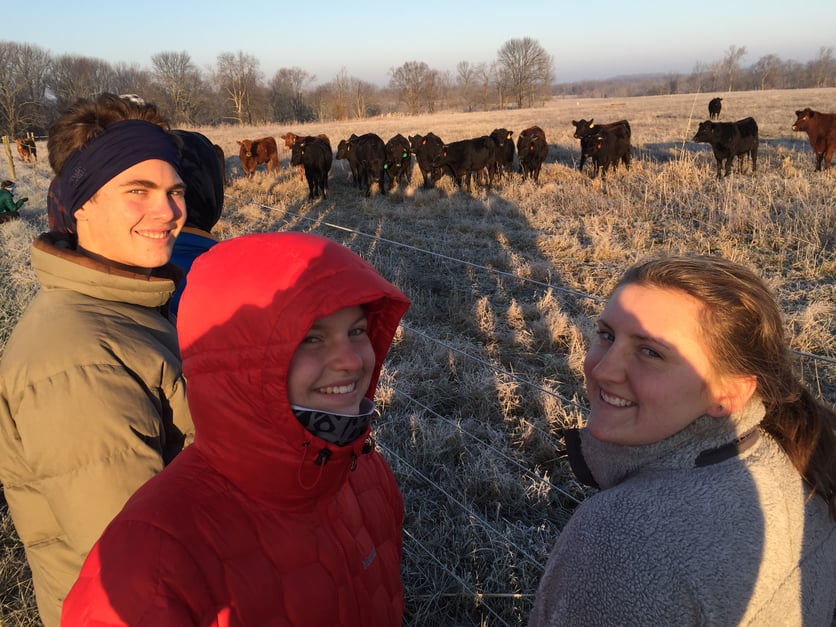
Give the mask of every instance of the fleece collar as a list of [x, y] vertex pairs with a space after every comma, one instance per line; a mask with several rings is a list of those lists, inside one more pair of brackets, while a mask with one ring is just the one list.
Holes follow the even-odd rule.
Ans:
[[565, 434], [573, 469], [580, 480], [604, 489], [614, 486], [640, 470], [647, 468], [691, 468], [717, 463], [742, 453], [754, 444], [758, 436], [758, 426], [766, 413], [761, 400], [753, 399], [741, 411], [726, 418], [716, 418], [705, 415], [700, 417], [681, 431], [659, 442], [636, 446], [619, 445], [598, 440], [585, 428]]

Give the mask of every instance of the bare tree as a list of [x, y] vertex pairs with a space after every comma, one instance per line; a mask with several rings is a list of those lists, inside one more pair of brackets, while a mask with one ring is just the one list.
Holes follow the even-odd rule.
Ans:
[[361, 119], [379, 112], [379, 105], [371, 103], [371, 98], [375, 96], [377, 92], [377, 88], [371, 83], [353, 77], [351, 85], [353, 100], [353, 113], [356, 118]]
[[58, 109], [62, 109], [73, 103], [80, 98], [90, 98], [104, 92], [117, 92], [115, 82], [115, 74], [108, 63], [99, 59], [74, 55], [62, 55], [54, 61], [48, 85], [55, 98]]
[[536, 40], [527, 37], [520, 39], [512, 39], [505, 42], [498, 52], [497, 63], [499, 72], [507, 84], [518, 107], [533, 106], [536, 99], [548, 95], [554, 78], [554, 60]]
[[836, 75], [836, 62], [833, 57], [833, 48], [828, 46], [821, 46], [815, 59], [809, 62], [808, 66], [810, 70], [812, 86], [819, 88], [834, 86], [834, 78]]
[[476, 95], [477, 80], [477, 75], [475, 67], [467, 61], [460, 61], [456, 67], [456, 85], [458, 89], [459, 96], [464, 106], [465, 110], [469, 112], [473, 111]]
[[279, 69], [270, 82], [270, 96], [274, 119], [281, 122], [288, 122], [292, 121], [305, 122], [316, 118], [310, 106], [306, 103], [305, 92], [308, 86], [315, 80], [315, 76], [310, 74], [298, 67]]
[[261, 76], [258, 59], [239, 50], [237, 53], [222, 52], [217, 58], [217, 67], [215, 77], [218, 88], [226, 97], [231, 106], [232, 117], [239, 125], [252, 124], [254, 120], [253, 99], [256, 95], [257, 89]]
[[4, 129], [1, 133], [13, 136], [29, 130], [44, 130], [47, 124], [46, 113], [46, 79], [51, 62], [49, 53], [36, 46], [11, 42], [0, 42], [0, 128]]
[[726, 52], [722, 63], [722, 67], [727, 83], [727, 89], [730, 93], [733, 89], [734, 81], [741, 69], [741, 59], [746, 55], [747, 51], [745, 46], [739, 47], [730, 45]]
[[[140, 95], [147, 94], [157, 96], [156, 91], [153, 89], [151, 75], [148, 71], [143, 69], [137, 64], [129, 64], [122, 62], [117, 62], [112, 64], [113, 77], [113, 89], [117, 94], [134, 93]], [[154, 102], [158, 102], [159, 98], [151, 98]]]
[[751, 67], [751, 71], [757, 84], [757, 88], [761, 90], [780, 87], [780, 76], [782, 65], [780, 58], [773, 54], [769, 54], [762, 57]]
[[437, 71], [433, 70], [424, 62], [410, 61], [397, 68], [390, 69], [390, 86], [397, 91], [401, 100], [407, 107], [409, 113], [414, 115], [419, 112], [423, 103], [427, 111], [432, 112], [436, 104], [438, 81]]
[[151, 57], [154, 79], [164, 99], [164, 103], [159, 103], [166, 105], [173, 124], [179, 126], [185, 126], [194, 124], [204, 92], [203, 81], [200, 70], [194, 65], [189, 54], [185, 51], [179, 52], [166, 51], [155, 54]]

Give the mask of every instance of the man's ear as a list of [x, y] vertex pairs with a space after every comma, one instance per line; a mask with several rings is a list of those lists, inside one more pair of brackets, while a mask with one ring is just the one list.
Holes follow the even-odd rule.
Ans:
[[736, 375], [725, 380], [719, 394], [715, 398], [714, 403], [709, 407], [708, 415], [717, 418], [724, 418], [742, 409], [749, 401], [756, 391], [757, 385], [757, 377], [753, 375]]

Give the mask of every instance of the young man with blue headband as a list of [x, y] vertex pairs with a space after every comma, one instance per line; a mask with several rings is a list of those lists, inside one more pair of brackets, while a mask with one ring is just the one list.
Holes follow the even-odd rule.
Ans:
[[185, 222], [186, 212], [177, 143], [153, 104], [137, 104], [107, 93], [94, 100], [80, 100], [51, 127], [48, 141], [49, 159], [56, 176], [49, 199], [50, 232], [40, 235], [32, 246], [32, 264], [41, 286], [9, 339], [0, 366], [0, 477], [14, 524], [27, 552], [40, 614], [46, 627], [58, 626], [62, 602], [92, 545], [129, 496], [148, 479], [161, 470], [194, 436], [186, 399], [176, 332], [167, 317], [166, 305], [182, 274], [169, 262], [174, 242]]

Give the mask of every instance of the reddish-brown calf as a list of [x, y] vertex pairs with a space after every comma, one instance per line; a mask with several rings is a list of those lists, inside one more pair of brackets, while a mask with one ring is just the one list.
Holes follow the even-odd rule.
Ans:
[[268, 136], [254, 140], [241, 140], [237, 142], [240, 146], [240, 150], [239, 154], [243, 170], [247, 178], [252, 178], [258, 164], [266, 164], [268, 174], [279, 171], [278, 152], [276, 141], [273, 137]]
[[21, 159], [26, 162], [30, 162], [37, 161], [36, 145], [33, 139], [25, 138], [17, 138], [15, 141], [18, 152]]
[[824, 160], [824, 169], [829, 170], [836, 146], [836, 114], [813, 111], [809, 107], [796, 112], [797, 118], [791, 129], [797, 132], [803, 131], [807, 133], [812, 147], [816, 156], [817, 161], [815, 170], [820, 171]]

